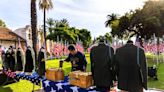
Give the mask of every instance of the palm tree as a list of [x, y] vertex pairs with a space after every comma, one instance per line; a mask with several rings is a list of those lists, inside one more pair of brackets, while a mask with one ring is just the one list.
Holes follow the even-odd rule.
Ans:
[[51, 18], [47, 19], [47, 22], [46, 23], [49, 29], [50, 35], [52, 34], [52, 28], [55, 24], [53, 19]]
[[67, 19], [62, 19], [60, 22], [61, 24], [67, 27], [69, 27], [69, 23]]
[[46, 11], [52, 9], [53, 8], [53, 4], [51, 0], [39, 0], [39, 8], [43, 10], [44, 15], [43, 19], [44, 17], [44, 38], [45, 42], [44, 40], [45, 43], [44, 44], [47, 51], [46, 44]]
[[113, 13], [111, 15], [107, 15], [107, 21], [105, 23], [105, 27], [108, 27], [113, 23], [111, 22], [117, 19], [117, 15]]
[[31, 0], [31, 23], [32, 35], [32, 39], [33, 47], [35, 54], [35, 62], [37, 58], [37, 52], [36, 54], [37, 50], [36, 52], [37, 48], [37, 18], [36, 5], [36, 0]]
[[107, 32], [104, 36], [106, 40], [108, 43], [112, 42], [112, 36], [108, 33]]

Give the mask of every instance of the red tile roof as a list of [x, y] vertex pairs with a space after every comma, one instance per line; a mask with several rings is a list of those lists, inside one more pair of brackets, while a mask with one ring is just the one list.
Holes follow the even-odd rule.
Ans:
[[0, 27], [0, 40], [14, 41], [18, 41], [18, 39], [19, 37], [21, 41], [27, 41], [24, 39], [20, 36], [13, 32], [9, 29], [8, 28]]

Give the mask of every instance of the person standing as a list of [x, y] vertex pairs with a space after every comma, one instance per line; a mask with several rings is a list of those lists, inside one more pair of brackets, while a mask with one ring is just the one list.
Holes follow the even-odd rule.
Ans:
[[31, 47], [29, 46], [28, 45], [26, 52], [26, 54], [25, 59], [26, 57], [25, 62], [25, 67], [24, 72], [31, 73], [34, 69], [34, 53]]
[[6, 65], [5, 69], [8, 69], [9, 71], [10, 67], [10, 51], [11, 53], [10, 49], [9, 47], [5, 54], [5, 61]]
[[10, 46], [10, 62], [9, 66], [11, 71], [15, 71], [16, 56], [15, 53], [13, 46]]
[[[0, 64], [2, 64], [2, 68], [3, 67], [2, 54], [2, 50], [3, 52], [2, 47], [0, 44]], [[0, 65], [0, 67], [1, 67], [1, 66]]]
[[2, 50], [1, 55], [2, 62], [2, 66], [5, 70], [7, 66], [6, 67], [5, 56], [5, 52], [6, 51]]
[[117, 73], [118, 85], [118, 89], [122, 90], [122, 92], [143, 92], [143, 88], [147, 89], [147, 70], [145, 54], [143, 49], [136, 46], [135, 46], [131, 40], [129, 40], [126, 45], [122, 47], [117, 49], [116, 51], [115, 60], [115, 68]]
[[39, 76], [45, 76], [45, 70], [46, 72], [45, 67], [45, 51], [44, 47], [42, 47], [39, 52], [38, 57], [38, 72]]
[[22, 51], [21, 48], [18, 48], [16, 54], [16, 61], [17, 59], [16, 66], [16, 71], [23, 71], [24, 60], [24, 56]]
[[97, 46], [92, 47], [90, 55], [91, 65], [91, 69], [94, 82], [94, 84], [98, 89], [102, 91], [103, 89], [106, 92], [109, 90], [110, 90], [110, 88], [113, 84], [114, 75], [113, 77], [112, 72], [113, 74], [112, 67], [112, 60], [114, 55], [114, 51], [113, 48], [105, 44], [105, 42], [103, 38], [101, 38]]
[[70, 62], [71, 62], [72, 66], [72, 71], [78, 71], [78, 70], [82, 71], [86, 71], [87, 63], [87, 61], [85, 55], [78, 51], [76, 51], [75, 47], [72, 45], [71, 45], [68, 47], [69, 53], [68, 57], [63, 61]]

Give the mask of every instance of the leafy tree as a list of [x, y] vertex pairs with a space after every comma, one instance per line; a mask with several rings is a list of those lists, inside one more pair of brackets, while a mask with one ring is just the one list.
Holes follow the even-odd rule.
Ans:
[[79, 31], [77, 35], [78, 35], [79, 39], [84, 43], [82, 44], [86, 47], [87, 45], [88, 47], [91, 42], [91, 36], [90, 31], [89, 31], [86, 29], [79, 29], [81, 30], [77, 30]]
[[106, 39], [106, 41], [111, 42], [112, 42], [112, 36], [108, 33], [107, 32], [104, 36]]
[[122, 38], [124, 37], [128, 37], [129, 38], [135, 36], [140, 37], [146, 39], [150, 39], [154, 34], [158, 37], [162, 37], [163, 33], [164, 35], [163, 29], [164, 31], [164, 27], [162, 26], [164, 22], [162, 18], [163, 18], [164, 14], [164, 5], [163, 7], [164, 1], [147, 1], [142, 9], [138, 9], [134, 11], [131, 11], [127, 13], [119, 18], [118, 17], [118, 21], [114, 20], [110, 23], [112, 23], [110, 27], [112, 28], [111, 34], [115, 36], [118, 36]]
[[0, 18], [0, 26], [2, 27], [6, 27], [5, 21], [4, 23]]
[[102, 36], [101, 34], [100, 36], [96, 38], [96, 40], [100, 40], [100, 38], [104, 38], [107, 43], [111, 43], [112, 41], [112, 35], [110, 33], [106, 33], [106, 34]]
[[[69, 24], [69, 22], [65, 19], [61, 19], [63, 20], [53, 20], [54, 22], [53, 26], [51, 26], [52, 27], [51, 30], [48, 31], [52, 31], [51, 34], [48, 35], [47, 38], [48, 39], [52, 40], [57, 41], [57, 37], [59, 37], [59, 38], [68, 42], [71, 44], [72, 43], [76, 43], [78, 40], [79, 38], [81, 42], [82, 40], [83, 46], [87, 48], [89, 45], [91, 41], [91, 36], [90, 32], [86, 29], [78, 29], [74, 27], [70, 27]], [[50, 26], [49, 25], [48, 27], [50, 30]]]
[[63, 27], [61, 26], [65, 27], [69, 27], [69, 21], [68, 23], [67, 19], [62, 19], [60, 22], [60, 26]]
[[[127, 13], [119, 18], [117, 23], [116, 20], [112, 20], [110, 24], [111, 24], [110, 26], [112, 29], [111, 33], [113, 36], [117, 36], [121, 38], [126, 37], [130, 38], [131, 37], [136, 36], [137, 38], [141, 37], [139, 38], [147, 40], [151, 39], [154, 34], [157, 38], [157, 44], [159, 45], [160, 38], [164, 35], [164, 19], [163, 21], [164, 13], [164, 1], [162, 0], [157, 1], [153, 1], [149, 0], [151, 1], [147, 1], [143, 7], [144, 8], [138, 9], [134, 10], [136, 11], [131, 11]], [[115, 25], [114, 23], [115, 21]], [[142, 41], [141, 39], [140, 41]]]
[[55, 24], [53, 19], [51, 18], [47, 19], [47, 22], [46, 22], [48, 29], [50, 33], [51, 35], [52, 33], [52, 29], [54, 25]]

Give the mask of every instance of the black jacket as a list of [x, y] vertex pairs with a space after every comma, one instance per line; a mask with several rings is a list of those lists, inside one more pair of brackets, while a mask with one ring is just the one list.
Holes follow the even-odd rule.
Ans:
[[39, 76], [44, 76], [45, 74], [45, 70], [46, 72], [45, 67], [45, 57], [44, 52], [40, 51], [39, 50], [38, 59], [38, 72]]
[[[141, 73], [139, 67], [137, 63], [137, 48], [139, 47], [132, 45], [134, 44], [126, 44], [126, 45], [116, 50], [115, 60], [114, 63], [115, 61], [117, 75], [118, 81], [118, 88], [122, 90], [126, 90], [130, 92], [140, 92], [137, 90], [140, 90], [143, 86], [146, 90], [147, 88], [147, 70], [145, 54], [143, 49], [139, 48], [139, 63], [140, 63], [143, 76], [143, 78], [141, 79]], [[143, 82], [141, 81], [143, 79]]]
[[32, 71], [34, 68], [34, 63], [32, 62], [34, 62], [32, 54], [32, 51], [29, 49], [27, 49], [26, 52], [26, 56], [25, 69], [24, 71], [27, 72], [32, 72]]
[[[113, 47], [112, 49], [110, 46], [106, 45], [103, 43], [101, 44], [99, 44], [99, 45], [92, 48], [91, 51], [90, 55], [91, 63], [91, 69], [94, 81], [94, 84], [99, 87], [103, 87], [107, 88], [106, 87], [110, 88], [111, 85], [112, 87], [112, 78], [113, 80], [112, 71], [112, 60], [114, 53]], [[110, 54], [111, 52], [111, 56], [110, 58]]]

